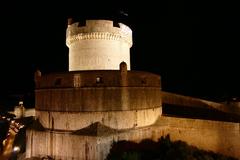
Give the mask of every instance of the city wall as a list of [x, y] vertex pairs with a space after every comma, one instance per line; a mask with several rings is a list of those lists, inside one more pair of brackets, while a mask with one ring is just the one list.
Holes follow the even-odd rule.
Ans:
[[219, 103], [202, 99], [176, 94], [168, 92], [161, 91], [162, 103], [165, 104], [170, 104], [175, 105], [180, 107], [183, 106], [199, 108], [215, 109], [216, 110], [235, 115], [240, 116], [240, 110], [239, 103], [225, 104], [227, 103]]
[[80, 129], [86, 127], [92, 123], [99, 122], [109, 127], [117, 129], [123, 129], [147, 126], [153, 124], [162, 113], [161, 103], [160, 87], [161, 85], [160, 76], [151, 73], [136, 71], [128, 73], [126, 63], [122, 62], [120, 65], [120, 70], [114, 71], [76, 71], [65, 74], [61, 73], [52, 74], [40, 76], [36, 76], [36, 86], [35, 95], [36, 99], [35, 104], [37, 118], [43, 126], [48, 129], [68, 131]]
[[124, 129], [140, 127], [147, 126], [153, 124], [157, 119], [160, 114], [161, 116], [161, 109], [162, 108], [158, 107], [156, 108], [136, 110], [123, 111], [93, 112], [58, 112], [40, 111], [36, 111], [36, 115], [37, 117], [41, 117], [39, 120], [41, 124], [42, 124], [44, 128], [49, 129], [68, 131], [72, 131], [80, 129], [88, 126], [96, 122], [99, 122], [106, 126], [116, 129]]
[[184, 141], [201, 149], [212, 151], [225, 155], [232, 156], [238, 158], [240, 157], [240, 124], [238, 123], [224, 122], [194, 119], [178, 118], [167, 117], [161, 116], [155, 124], [147, 127], [139, 128], [128, 130], [119, 130], [115, 133], [98, 136], [76, 135], [69, 133], [60, 133], [48, 131], [47, 132], [28, 130], [27, 135], [27, 150], [26, 157], [38, 156], [39, 157], [47, 155], [59, 155], [59, 157], [52, 156], [56, 159], [70, 159], [74, 160], [79, 159], [89, 159], [93, 160], [98, 159], [104, 159], [109, 152], [113, 141], [126, 140], [138, 142], [144, 139], [150, 139], [157, 141], [162, 136], [170, 135], [171, 141], [180, 140]]
[[115, 111], [128, 110], [147, 109], [160, 107], [161, 103], [160, 94], [159, 88], [155, 87], [95, 87], [86, 87], [88, 88], [74, 89], [70, 88], [60, 89], [43, 89], [36, 91], [36, 110], [49, 111], [58, 111], [75, 112], [94, 111], [92, 112], [99, 111]]

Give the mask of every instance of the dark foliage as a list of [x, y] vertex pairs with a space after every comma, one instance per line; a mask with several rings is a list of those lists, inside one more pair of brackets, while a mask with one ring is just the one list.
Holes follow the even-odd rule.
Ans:
[[162, 137], [156, 142], [153, 141], [148, 139], [144, 140], [139, 143], [137, 143], [129, 141], [124, 141], [114, 142], [111, 149], [109, 154], [106, 159], [109, 160], [237, 160], [237, 159], [214, 153], [209, 151], [201, 150], [182, 141], [171, 141], [169, 135], [165, 136], [167, 137]]

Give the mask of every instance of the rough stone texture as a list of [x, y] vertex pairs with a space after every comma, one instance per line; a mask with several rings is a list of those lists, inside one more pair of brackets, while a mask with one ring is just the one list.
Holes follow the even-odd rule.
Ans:
[[161, 106], [160, 92], [159, 88], [147, 87], [133, 87], [129, 88], [119, 87], [86, 87], [88, 88], [73, 89], [69, 88], [61, 89], [44, 89], [36, 91], [36, 109], [46, 111], [70, 111], [68, 112], [77, 111], [115, 111], [128, 110], [145, 109], [156, 108]]
[[43, 157], [48, 155], [52, 157], [56, 160], [71, 160], [77, 160], [82, 159], [87, 160], [94, 159], [98, 159], [98, 152], [96, 143], [97, 141], [97, 137], [83, 136], [71, 135], [73, 134], [66, 133], [35, 131], [32, 130], [27, 132], [27, 139], [28, 145], [26, 151], [26, 156], [27, 158], [32, 157]]
[[46, 75], [41, 75], [35, 77], [36, 85], [35, 95], [36, 113], [36, 117], [41, 122], [43, 126], [49, 129], [60, 130], [77, 130], [96, 122], [100, 122], [107, 126], [118, 129], [132, 128], [145, 126], [153, 124], [161, 113], [161, 109], [160, 80], [160, 76], [151, 73], [136, 71], [127, 71], [127, 66], [125, 62], [121, 62], [119, 71], [78, 71], [66, 73], [58, 73]]
[[[161, 79], [160, 75], [142, 71], [126, 71], [123, 69], [121, 70], [107, 70], [85, 71], [77, 71], [58, 73], [45, 74], [40, 76], [36, 76], [35, 78], [36, 90], [43, 89], [66, 88], [70, 88], [93, 87], [118, 87], [122, 86], [135, 87], [157, 87], [161, 88]], [[97, 78], [101, 78], [101, 81], [97, 82]], [[124, 83], [123, 85], [123, 81], [127, 81]]]
[[65, 132], [45, 132], [33, 130], [27, 130], [27, 151], [26, 156], [29, 157], [37, 156], [39, 157], [49, 155], [57, 159], [67, 160], [88, 159], [88, 160], [103, 159], [107, 156], [111, 147], [112, 141], [127, 140], [138, 142], [144, 139], [150, 139], [157, 141], [162, 136], [170, 135], [171, 140], [181, 140], [187, 142], [188, 144], [196, 146], [201, 149], [214, 151], [222, 154], [239, 158], [240, 156], [240, 124], [238, 123], [223, 122], [203, 120], [179, 118], [165, 117], [160, 117], [158, 121], [154, 125], [146, 127], [127, 130], [119, 130], [111, 134], [107, 134], [99, 136], [89, 136], [73, 134]]
[[87, 20], [85, 26], [79, 26], [79, 22], [68, 25], [66, 39], [67, 45], [69, 48], [69, 71], [84, 70], [116, 70], [120, 67], [117, 66], [123, 61], [126, 62], [128, 66], [128, 70], [130, 70], [130, 48], [132, 45], [132, 33], [131, 29], [127, 26], [119, 22], [118, 27], [113, 27], [113, 21], [103, 20]]
[[186, 96], [181, 95], [168, 92], [165, 92], [161, 91], [162, 103], [166, 104], [170, 104], [180, 106], [186, 106], [191, 107], [202, 108], [215, 109], [223, 112], [228, 113], [235, 115], [240, 116], [240, 107], [237, 105], [233, 103], [229, 104], [223, 103], [218, 103], [210, 101], [197, 98]]
[[222, 122], [218, 121], [214, 121], [194, 119], [177, 118], [169, 117], [161, 117], [157, 123], [156, 127], [160, 125], [167, 127], [163, 134], [170, 134], [172, 140], [179, 140], [186, 141], [188, 144], [193, 145], [205, 150], [210, 150], [222, 154], [239, 158], [240, 156], [240, 140], [239, 142], [240, 136], [240, 123]]
[[25, 111], [25, 115], [24, 113], [25, 117], [29, 117], [37, 115], [35, 113], [35, 109], [33, 108], [29, 109], [26, 109]]
[[88, 126], [96, 122], [101, 122], [102, 124], [115, 129], [123, 129], [139, 127], [147, 126], [153, 124], [161, 114], [161, 108], [157, 108], [145, 109], [141, 110], [121, 111], [96, 112], [66, 112], [40, 111], [36, 111], [36, 117], [38, 117], [40, 122], [44, 127], [44, 128], [58, 130], [77, 130]]

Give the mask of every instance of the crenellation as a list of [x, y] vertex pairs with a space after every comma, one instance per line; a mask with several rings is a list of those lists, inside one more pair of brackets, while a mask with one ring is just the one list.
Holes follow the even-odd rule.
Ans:
[[[70, 25], [68, 25], [67, 32], [67, 45], [70, 46], [71, 44], [72, 43], [79, 40], [88, 39], [94, 39], [113, 40], [124, 40], [122, 41], [128, 43], [131, 48], [132, 44], [132, 33], [131, 29], [127, 26], [121, 23], [117, 23], [119, 24], [119, 27], [114, 27], [113, 25], [113, 21], [105, 20], [87, 20], [85, 26], [79, 26], [79, 22], [76, 22]], [[93, 36], [93, 35], [97, 35], [98, 36]], [[98, 37], [100, 36], [101, 38]]]

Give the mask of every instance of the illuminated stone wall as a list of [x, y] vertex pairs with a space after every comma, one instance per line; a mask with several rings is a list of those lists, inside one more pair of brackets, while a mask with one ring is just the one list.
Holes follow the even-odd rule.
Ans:
[[26, 158], [34, 157], [38, 157], [40, 158], [48, 156], [54, 157], [55, 160], [88, 160], [98, 160], [99, 158], [99, 153], [97, 147], [97, 137], [85, 136], [80, 136], [62, 132], [50, 132], [46, 131], [44, 132], [40, 131], [28, 130], [27, 133], [27, 139]]
[[[103, 124], [112, 128], [121, 129], [141, 127], [153, 124], [162, 113], [161, 100], [161, 85], [160, 76], [151, 73], [136, 71], [127, 71], [127, 67], [125, 63], [121, 63], [120, 70], [110, 71], [78, 71], [66, 73], [43, 75], [36, 77], [36, 88], [35, 92], [36, 116], [45, 128], [57, 130], [76, 130], [87, 126], [95, 122], [100, 122]], [[100, 79], [98, 83], [98, 78]]]
[[160, 90], [158, 87], [85, 87], [77, 89], [71, 88], [47, 89], [41, 89], [36, 92], [36, 110], [51, 111], [73, 112], [88, 111], [113, 111], [130, 110], [145, 109], [156, 108], [161, 106]]
[[[60, 73], [45, 74], [41, 76], [35, 78], [36, 80], [35, 79], [36, 90], [43, 88], [47, 89], [52, 88], [72, 88], [93, 87], [121, 87], [125, 86], [132, 87], [136, 86], [147, 87], [161, 87], [161, 78], [159, 75], [147, 72], [139, 71], [129, 71], [125, 72], [124, 70], [100, 70], [96, 71], [76, 71], [72, 72]], [[101, 78], [101, 81], [97, 82], [97, 78]], [[124, 84], [123, 81], [127, 81]]]
[[198, 108], [213, 109], [227, 113], [228, 113], [240, 116], [240, 104], [238, 107], [238, 102], [223, 103], [219, 103], [211, 101], [193, 97], [176, 94], [168, 92], [161, 91], [162, 102], [165, 104], [169, 104], [173, 105], [182, 106], [193, 107]]
[[101, 122], [102, 124], [115, 129], [123, 129], [139, 127], [147, 126], [153, 124], [161, 114], [161, 108], [157, 107], [159, 108], [145, 109], [141, 110], [121, 111], [96, 112], [54, 112], [40, 111], [36, 111], [36, 116], [40, 118], [39, 119], [40, 123], [42, 124], [44, 128], [58, 130], [77, 130], [88, 126], [96, 122]]
[[56, 159], [70, 159], [75, 160], [80, 159], [103, 160], [109, 152], [113, 141], [126, 140], [138, 142], [142, 141], [144, 139], [150, 139], [157, 141], [162, 136], [170, 135], [171, 140], [182, 140], [201, 149], [213, 151], [222, 154], [239, 158], [240, 156], [240, 123], [223, 122], [204, 120], [180, 118], [166, 117], [161, 116], [154, 125], [142, 128], [138, 128], [129, 130], [123, 130], [111, 135], [107, 134], [104, 136], [95, 136], [77, 135], [70, 133], [45, 131], [45, 132], [30, 130], [27, 131], [27, 149], [26, 156], [29, 157], [37, 156], [39, 157], [49, 155]]
[[[119, 23], [118, 26], [113, 26], [113, 21], [99, 20], [87, 20], [86, 24], [74, 23], [68, 24], [66, 39], [66, 43], [69, 48], [69, 72], [43, 75], [38, 71], [35, 75], [35, 80], [36, 88], [35, 92], [36, 108], [36, 117], [44, 128], [42, 132], [36, 128], [27, 128], [27, 138], [26, 157], [41, 157], [49, 155], [56, 160], [77, 160], [81, 159], [102, 160], [107, 156], [111, 147], [112, 141], [127, 140], [139, 142], [144, 139], [158, 140], [162, 136], [169, 134], [173, 140], [183, 140], [202, 149], [215, 151], [222, 154], [240, 157], [240, 127], [239, 123], [221, 122], [180, 118], [161, 117], [162, 110], [162, 96], [166, 102], [179, 104], [183, 103], [188, 106], [195, 104], [207, 106], [211, 108], [212, 103], [193, 99], [176, 96], [172, 99], [170, 94], [161, 94], [161, 81], [160, 76], [148, 72], [130, 71], [130, 49], [132, 45], [132, 32], [130, 28], [123, 24]], [[94, 131], [86, 129], [96, 121], [107, 129], [99, 136], [98, 131], [93, 135]], [[222, 110], [225, 111], [221, 104], [216, 106]], [[85, 132], [73, 132], [83, 130]], [[109, 130], [115, 132], [110, 134]]]
[[132, 45], [132, 32], [130, 28], [122, 23], [118, 23], [119, 26], [113, 26], [113, 21], [105, 20], [87, 20], [85, 26], [83, 26], [77, 22], [72, 24], [68, 24], [66, 39], [66, 43], [69, 48], [69, 71], [84, 70], [115, 70], [119, 68], [119, 64], [123, 61], [127, 63], [128, 69], [130, 71], [130, 48]]
[[221, 121], [202, 120], [196, 119], [180, 118], [166, 117], [162, 116], [157, 122], [153, 130], [154, 132], [154, 139], [157, 139], [161, 126], [167, 127], [162, 131], [164, 135], [169, 134], [172, 140], [181, 140], [186, 142], [191, 145], [197, 146], [201, 149], [213, 151], [222, 154], [230, 156], [234, 156], [236, 158], [240, 158], [240, 140], [239, 142], [240, 136], [240, 123], [225, 122]]

